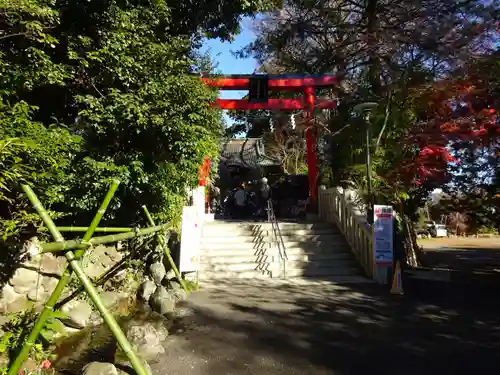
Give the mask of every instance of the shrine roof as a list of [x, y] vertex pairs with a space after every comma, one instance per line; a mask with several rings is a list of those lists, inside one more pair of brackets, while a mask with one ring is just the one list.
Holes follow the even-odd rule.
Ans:
[[249, 138], [245, 139], [229, 139], [222, 142], [221, 149], [221, 160], [225, 162], [229, 166], [239, 166], [249, 168], [254, 168], [266, 166], [277, 166], [281, 164], [278, 160], [275, 160], [265, 154], [265, 147], [262, 138]]

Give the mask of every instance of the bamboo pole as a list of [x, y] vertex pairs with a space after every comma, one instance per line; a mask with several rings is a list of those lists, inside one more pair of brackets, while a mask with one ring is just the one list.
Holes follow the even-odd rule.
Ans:
[[[136, 228], [120, 227], [99, 227], [95, 228], [94, 232], [98, 232], [119, 233], [132, 232]], [[88, 229], [88, 227], [74, 226], [57, 226], [57, 229], [61, 232], [86, 232]]]
[[168, 228], [171, 224], [164, 224], [156, 226], [142, 229], [137, 229], [131, 232], [97, 237], [94, 237], [86, 242], [82, 240], [71, 240], [60, 242], [45, 243], [41, 245], [42, 253], [65, 251], [80, 248], [81, 246], [85, 247], [93, 246], [126, 240], [136, 237], [140, 237], [160, 231]]
[[[29, 354], [31, 349], [35, 343], [40, 331], [42, 330], [49, 315], [71, 277], [70, 270], [67, 265], [58, 283], [46, 303], [31, 332], [17, 357], [9, 370], [8, 374], [17, 374], [17, 372], [24, 362]], [[47, 213], [30, 187], [24, 184], [22, 187], [28, 197], [53, 236], [56, 241], [61, 242], [64, 240]], [[119, 181], [113, 181], [104, 200], [94, 218], [91, 225], [85, 234], [83, 239], [88, 242], [93, 234], [93, 228], [97, 227], [99, 222], [118, 186]]]
[[[93, 282], [95, 286], [99, 286], [105, 283], [110, 277], [113, 273], [117, 273], [119, 269], [123, 267], [125, 263], [125, 261], [129, 259], [129, 257], [125, 257], [102, 274], [96, 279], [95, 278]], [[68, 296], [64, 298], [55, 305], [55, 310], [60, 308], [75, 298], [81, 293], [85, 290], [83, 286], [80, 286], [75, 290]]]
[[[132, 255], [137, 252], [136, 250], [133, 254], [129, 254], [109, 269], [104, 272], [99, 276], [93, 282], [95, 286], [99, 286], [103, 284], [111, 278], [119, 269], [123, 267], [126, 262], [134, 256]], [[79, 286], [72, 294], [58, 302], [55, 306], [56, 310], [62, 306], [75, 298], [82, 292], [85, 290], [83, 286]], [[152, 240], [152, 236], [146, 243], [141, 246], [147, 245]]]
[[[67, 265], [58, 283], [46, 303], [31, 332], [17, 357], [9, 370], [8, 374], [16, 374], [22, 364], [26, 359], [46, 321], [67, 284], [71, 277], [71, 270]], [[47, 213], [30, 187], [24, 184], [22, 187], [38, 213], [56, 241], [63, 242], [64, 240]], [[93, 229], [97, 226], [114, 194], [118, 186], [119, 181], [113, 181], [104, 200], [94, 218], [88, 230], [84, 235], [83, 240], [86, 241], [90, 240], [93, 234]], [[81, 255], [81, 251], [78, 251], [78, 255]]]
[[[164, 253], [168, 260], [179, 282], [187, 294], [189, 291], [170, 253], [170, 249], [168, 248], [168, 244], [166, 243], [164, 237], [159, 234], [157, 234], [160, 245], [163, 249]], [[147, 217], [150, 224], [154, 226], [155, 223], [149, 211], [144, 204], [142, 207]]]
[[[138, 375], [148, 375], [146, 369], [133, 350], [129, 342], [116, 321], [106, 308], [99, 295], [98, 291], [92, 284], [90, 280], [83, 270], [78, 260], [85, 252], [86, 245], [91, 238], [94, 231], [101, 219], [118, 186], [119, 182], [115, 179], [111, 185], [105, 198], [83, 238], [81, 247], [74, 253], [68, 250], [65, 255], [71, 268], [76, 274], [95, 306], [114, 335], [122, 350], [127, 356]], [[23, 345], [19, 353], [8, 371], [7, 375], [17, 375], [18, 371], [28, 356], [46, 320], [63, 291], [71, 276], [70, 268], [66, 268], [64, 273], [45, 305], [44, 309], [37, 320], [27, 340]], [[64, 242], [64, 239], [59, 231], [31, 188], [26, 185], [21, 186], [34, 207], [57, 242]]]

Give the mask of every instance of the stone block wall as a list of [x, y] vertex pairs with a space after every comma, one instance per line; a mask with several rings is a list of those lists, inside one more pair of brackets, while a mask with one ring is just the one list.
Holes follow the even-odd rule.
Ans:
[[[47, 253], [29, 256], [29, 249], [24, 261], [18, 265], [11, 278], [1, 287], [0, 302], [0, 316], [7, 316], [34, 307], [39, 309], [46, 301], [54, 289], [67, 264], [66, 257]], [[123, 254], [119, 245], [104, 246], [100, 245], [89, 250], [82, 261], [84, 270], [91, 280], [95, 280], [122, 260]], [[92, 308], [82, 292], [79, 297], [69, 302], [61, 310], [69, 315], [68, 327], [81, 328], [89, 323], [92, 317]], [[121, 298], [126, 298], [131, 294], [136, 292], [139, 281], [135, 287], [123, 282], [123, 291], [114, 292], [101, 290], [101, 296], [108, 306], [114, 304]], [[79, 283], [73, 282], [64, 290], [63, 297], [68, 296]], [[36, 238], [27, 244], [24, 248], [36, 247], [37, 241]], [[121, 272], [116, 277], [126, 278], [126, 272]]]
[[[132, 346], [142, 360], [148, 361], [157, 359], [164, 351], [163, 343], [167, 338], [174, 319], [194, 313], [189, 309], [183, 308], [177, 309], [176, 303], [186, 299], [188, 295], [164, 258], [162, 249], [145, 246], [133, 247], [130, 255], [128, 247], [119, 245], [99, 246], [88, 250], [82, 262], [83, 269], [95, 285], [96, 279], [110, 269], [115, 268], [111, 277], [97, 287], [104, 304], [116, 318]], [[126, 359], [115, 356], [115, 352], [104, 350], [107, 356], [99, 359], [110, 363], [88, 363], [88, 352], [107, 348], [112, 341], [100, 315], [95, 309], [85, 293], [81, 293], [75, 298], [68, 298], [80, 284], [75, 276], [66, 289], [59, 301], [62, 306], [56, 307], [65, 314], [58, 316], [57, 330], [51, 333], [55, 358], [52, 362], [54, 368], [74, 373], [95, 374], [104, 369], [109, 369], [113, 373], [123, 373], [112, 363], [119, 363], [121, 369], [130, 367]], [[32, 240], [27, 243], [22, 252], [25, 260], [16, 265], [11, 277], [5, 277], [0, 287], [0, 337], [7, 326], [6, 324], [15, 314], [35, 307], [39, 312], [54, 289], [67, 264], [65, 257], [51, 254], [38, 254], [38, 241]], [[39, 361], [29, 357], [22, 368], [38, 369]], [[125, 258], [132, 259], [133, 268], [113, 267]], [[9, 359], [6, 353], [0, 353], [0, 367], [8, 365]], [[178, 247], [172, 240], [172, 248]], [[2, 274], [10, 275], [10, 269]]]

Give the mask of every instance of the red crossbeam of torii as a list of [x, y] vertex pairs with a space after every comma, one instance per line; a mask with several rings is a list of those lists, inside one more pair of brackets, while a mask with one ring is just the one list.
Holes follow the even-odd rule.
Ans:
[[276, 91], [300, 92], [304, 94], [302, 98], [296, 99], [275, 99], [267, 98], [263, 100], [231, 99], [217, 99], [215, 105], [221, 109], [238, 110], [297, 110], [302, 109], [307, 112], [306, 135], [309, 188], [311, 200], [315, 200], [317, 195], [317, 186], [318, 172], [317, 159], [315, 147], [316, 143], [316, 136], [312, 121], [314, 108], [329, 109], [336, 109], [336, 100], [317, 99], [315, 89], [320, 88], [329, 88], [339, 83], [336, 77], [331, 75], [266, 75], [258, 74], [256, 75], [233, 75], [201, 76], [202, 81], [208, 85], [223, 90], [251, 90], [252, 80], [260, 80], [265, 77], [265, 91], [277, 92]]

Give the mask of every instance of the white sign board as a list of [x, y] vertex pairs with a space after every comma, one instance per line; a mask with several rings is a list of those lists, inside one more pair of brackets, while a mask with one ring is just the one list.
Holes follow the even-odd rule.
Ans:
[[392, 266], [393, 260], [393, 222], [394, 224], [393, 209], [391, 206], [381, 205], [375, 205], [374, 208], [373, 233], [373, 250], [376, 264], [379, 266], [385, 266], [389, 267]]
[[201, 230], [201, 217], [199, 214], [199, 208], [195, 206], [184, 206], [182, 214], [181, 231], [181, 241], [180, 250], [179, 271], [182, 272], [190, 272], [199, 271], [200, 265], [200, 252]]

